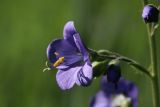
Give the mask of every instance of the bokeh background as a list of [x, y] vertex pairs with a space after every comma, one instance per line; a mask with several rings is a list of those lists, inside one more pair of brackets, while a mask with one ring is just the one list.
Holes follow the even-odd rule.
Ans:
[[[106, 49], [111, 50], [132, 58], [140, 62], [143, 66], [147, 67], [149, 64], [149, 55], [146, 26], [141, 17], [142, 8], [142, 4], [140, 0], [65, 0], [0, 0], [0, 107], [88, 107], [90, 98], [99, 90], [99, 79], [94, 80], [91, 86], [86, 88], [76, 86], [70, 90], [66, 91], [61, 91], [56, 82], [55, 78], [56, 70], [54, 70], [47, 72], [41, 72], [45, 68], [46, 54], [46, 48], [49, 42], [56, 38], [62, 38], [64, 24], [69, 20], [73, 20], [78, 31], [80, 32], [81, 36], [88, 47], [95, 49]], [[149, 79], [144, 75], [139, 73], [125, 64], [123, 63], [122, 72], [124, 77], [129, 80], [135, 82], [139, 89], [139, 107], [152, 107], [152, 102], [151, 85]], [[158, 46], [160, 42], [159, 31], [157, 37]]]

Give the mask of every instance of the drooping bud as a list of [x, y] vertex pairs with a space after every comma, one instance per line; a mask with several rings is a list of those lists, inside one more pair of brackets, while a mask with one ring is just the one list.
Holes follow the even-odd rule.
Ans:
[[157, 23], [159, 18], [159, 11], [155, 6], [151, 5], [146, 5], [143, 10], [142, 15], [143, 20], [144, 18], [145, 23]]
[[121, 76], [121, 71], [119, 63], [119, 60], [115, 59], [117, 60], [113, 60], [108, 64], [107, 69], [107, 79], [108, 81], [116, 84], [119, 80]]

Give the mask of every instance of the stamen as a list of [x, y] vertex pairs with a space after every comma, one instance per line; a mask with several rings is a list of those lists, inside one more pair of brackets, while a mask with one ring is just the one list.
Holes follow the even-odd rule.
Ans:
[[60, 57], [53, 65], [55, 67], [59, 66], [60, 64], [64, 62], [64, 57]]
[[51, 70], [51, 68], [45, 68], [44, 67], [43, 72]]
[[46, 68], [43, 69], [43, 72], [51, 70], [52, 69], [48, 66], [48, 62], [46, 60]]

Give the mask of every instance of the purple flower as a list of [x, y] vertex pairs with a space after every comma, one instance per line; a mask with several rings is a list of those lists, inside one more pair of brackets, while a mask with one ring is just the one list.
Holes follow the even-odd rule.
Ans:
[[60, 39], [54, 40], [50, 43], [47, 49], [47, 57], [51, 64], [50, 67], [53, 68], [57, 68], [58, 70], [57, 74], [56, 75], [56, 79], [59, 86], [62, 90], [64, 90], [72, 88], [75, 83], [78, 85], [85, 86], [91, 85], [90, 84], [92, 80], [92, 68], [89, 56], [89, 54], [82, 41], [81, 40], [79, 33], [76, 30], [74, 26], [74, 22], [70, 21], [66, 23], [65, 27], [64, 25], [63, 35], [64, 39]]
[[137, 88], [133, 83], [126, 80], [121, 77], [121, 78], [118, 83], [116, 88], [115, 85], [115, 84], [111, 82], [107, 81], [107, 79], [105, 75], [102, 79], [101, 84], [101, 89], [92, 99], [90, 103], [90, 107], [131, 107], [129, 106], [134, 107], [138, 107], [138, 90]]
[[107, 80], [110, 82], [115, 83], [113, 84], [117, 84], [117, 83], [119, 80], [121, 76], [121, 69], [119, 64], [116, 64], [112, 63], [112, 61], [108, 64], [107, 69], [107, 73], [106, 71], [107, 76]]
[[154, 23], [158, 22], [159, 16], [159, 10], [155, 7], [152, 5], [146, 5], [143, 10], [142, 15], [143, 18], [146, 23], [149, 23], [156, 22]]

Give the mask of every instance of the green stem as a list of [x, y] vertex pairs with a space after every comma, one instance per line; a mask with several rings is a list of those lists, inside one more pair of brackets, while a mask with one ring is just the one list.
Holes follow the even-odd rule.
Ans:
[[154, 77], [152, 81], [152, 94], [153, 98], [152, 96], [153, 100], [153, 107], [159, 107], [159, 92], [158, 79], [157, 77]]
[[158, 107], [159, 105], [159, 99], [160, 101], [159, 96], [159, 78], [158, 80], [159, 73], [157, 67], [157, 56], [156, 39], [154, 26], [153, 26], [150, 24], [147, 25], [148, 31], [148, 36], [149, 42], [150, 52], [151, 66], [152, 67], [151, 72], [153, 75], [152, 83], [153, 97], [153, 101], [154, 107]]
[[[150, 51], [151, 67], [152, 68], [150, 73], [152, 74], [152, 89], [153, 93], [152, 91], [153, 95], [153, 107], [158, 107], [160, 103], [159, 100], [160, 102], [159, 93], [159, 80], [158, 76], [159, 78], [159, 73], [157, 67], [157, 58], [156, 45], [155, 32], [155, 28], [152, 28], [154, 27], [150, 25], [152, 24], [148, 24], [147, 26], [148, 34], [149, 45]], [[148, 0], [143, 0], [143, 6], [147, 5], [148, 4]]]
[[151, 80], [152, 78], [152, 76], [148, 70], [142, 66], [137, 62], [134, 60], [127, 57], [121, 55], [117, 53], [106, 50], [94, 51], [96, 50], [88, 49], [89, 52], [92, 57], [92, 58], [96, 58], [91, 60], [96, 61], [101, 60], [102, 61], [108, 59], [120, 59], [118, 60], [123, 61], [135, 68], [139, 70], [143, 73], [147, 75]]

